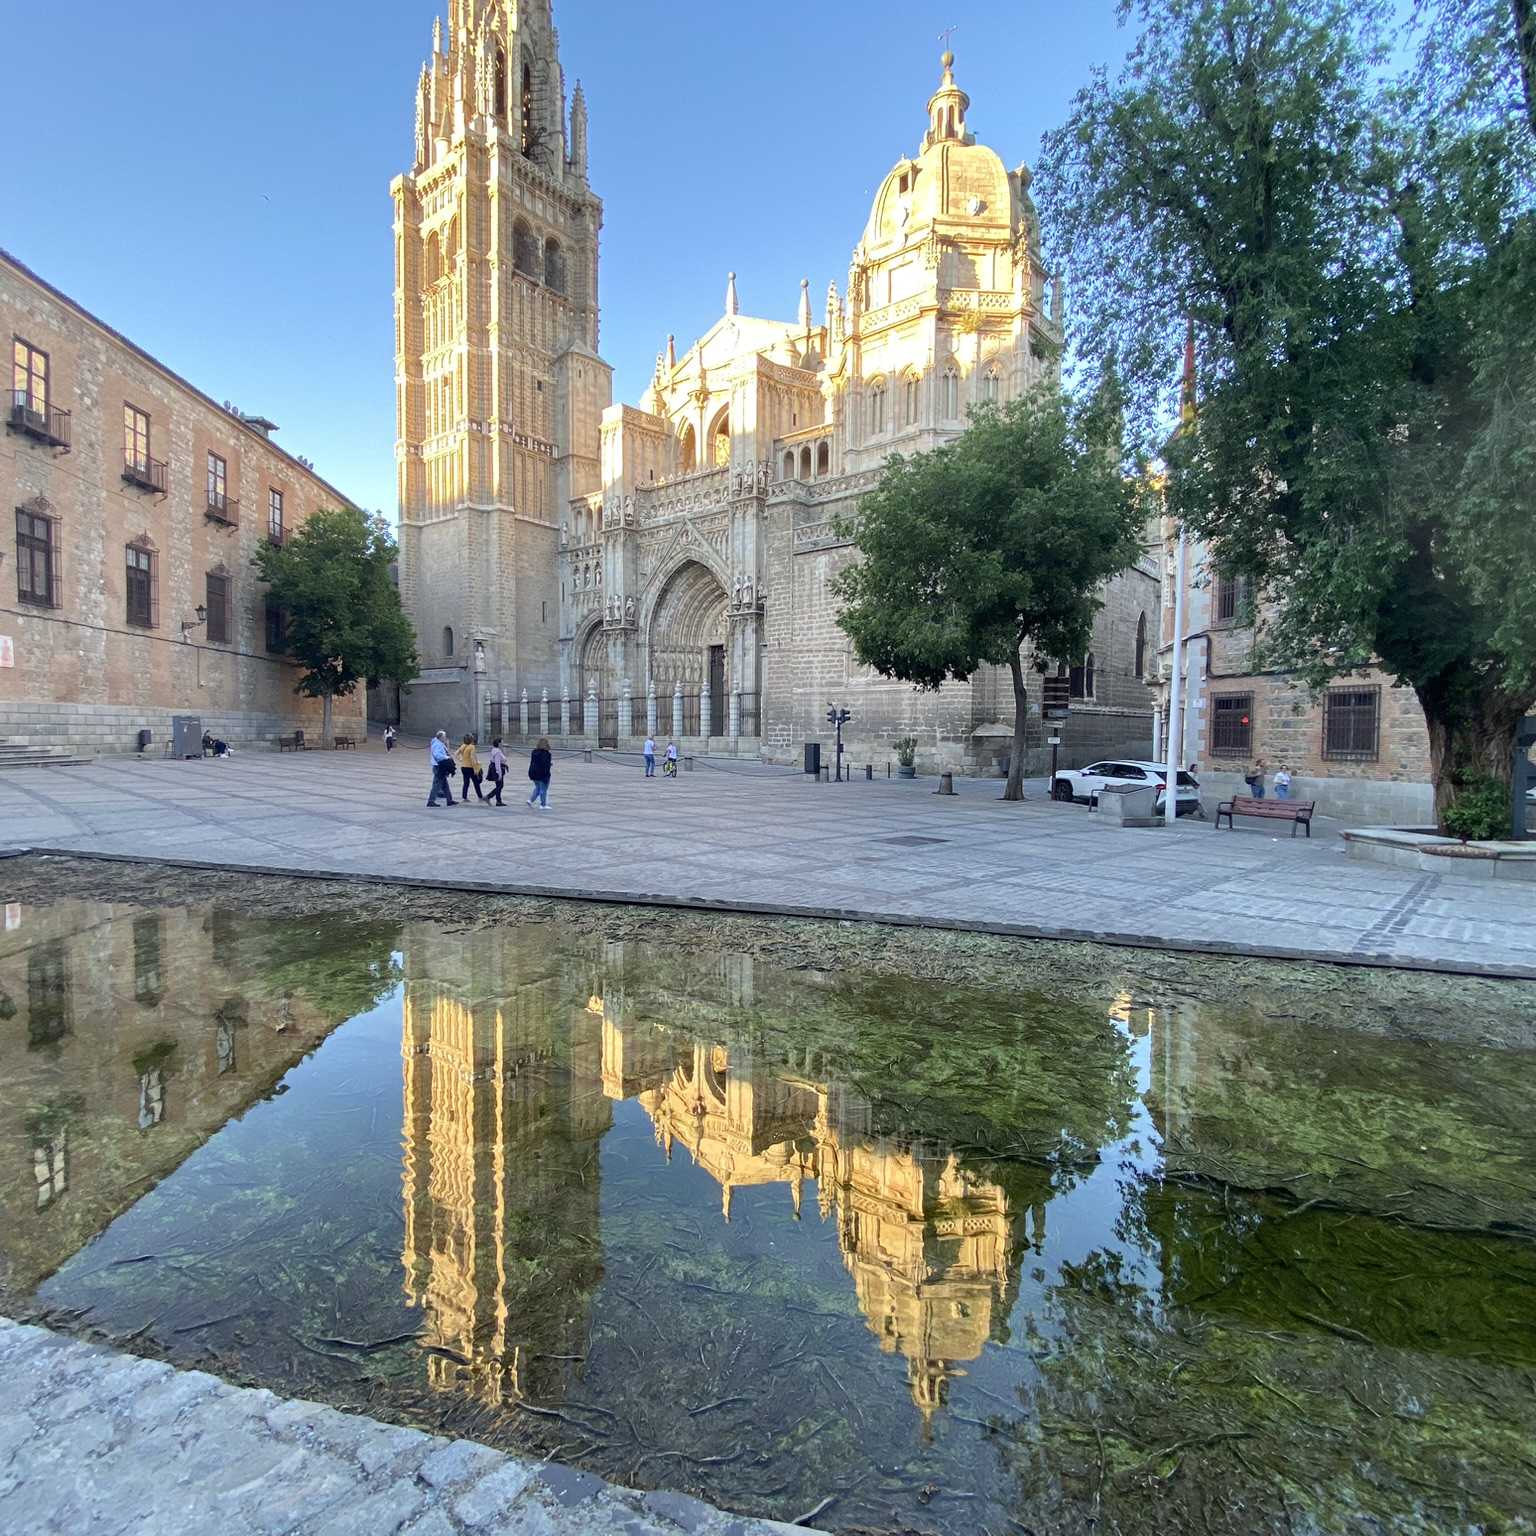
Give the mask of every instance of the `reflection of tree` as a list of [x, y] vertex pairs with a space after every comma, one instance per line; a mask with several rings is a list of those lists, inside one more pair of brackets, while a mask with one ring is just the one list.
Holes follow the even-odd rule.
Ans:
[[[1536, 1469], [1525, 1454], [1536, 1331], [1527, 1300], [1536, 1281], [1536, 1255], [1514, 1243], [1491, 1272], [1477, 1241], [1318, 1211], [1301, 1212], [1156, 1185], [1122, 1185], [1128, 1229], [1160, 1257], [1161, 1274], [1132, 1273], [1120, 1254], [1103, 1248], [1062, 1269], [1030, 1319], [1040, 1371], [1017, 1416], [998, 1418], [998, 1444], [1019, 1482], [1018, 1520], [1057, 1527], [1063, 1503], [1094, 1512], [1100, 1528], [1135, 1533], [1192, 1529], [1216, 1533], [1351, 1528], [1363, 1509], [1383, 1528], [1406, 1529], [1450, 1528], [1510, 1520], [1536, 1498]], [[1523, 1362], [1515, 1367], [1490, 1366], [1489, 1358]]]
[[213, 923], [216, 962], [239, 980], [246, 998], [298, 1001], [336, 1019], [352, 1017], [371, 1011], [400, 983], [402, 971], [395, 953], [400, 929], [390, 922], [349, 922], [326, 919], [289, 919], [237, 923], [231, 933], [227, 923]]

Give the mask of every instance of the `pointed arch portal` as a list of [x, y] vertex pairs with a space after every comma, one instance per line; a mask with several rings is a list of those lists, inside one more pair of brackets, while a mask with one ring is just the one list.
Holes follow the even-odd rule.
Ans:
[[647, 639], [647, 667], [660, 696], [668, 695], [679, 680], [686, 695], [710, 694], [712, 734], [725, 734], [726, 706], [731, 681], [728, 654], [727, 595], [717, 576], [697, 561], [687, 561], [668, 578], [653, 609]]

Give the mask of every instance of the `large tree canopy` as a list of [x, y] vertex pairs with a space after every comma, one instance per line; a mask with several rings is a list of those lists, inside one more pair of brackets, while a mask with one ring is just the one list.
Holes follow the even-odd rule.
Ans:
[[1317, 684], [1374, 658], [1415, 690], [1427, 717], [1439, 810], [1479, 777], [1508, 779], [1514, 724], [1536, 700], [1536, 525], [1530, 513], [1536, 450], [1536, 249], [1520, 6], [1501, 0], [1447, 0], [1423, 7], [1425, 50], [1400, 79], [1383, 62], [1401, 42], [1399, 8], [1330, 0], [1137, 0], [1141, 36], [1117, 79], [1100, 72], [1077, 96], [1068, 123], [1046, 138], [1040, 204], [1073, 281], [1073, 343], [1081, 359], [1118, 356], [1133, 425], [1155, 440], [1186, 312], [1199, 328], [1203, 389], [1200, 428], [1170, 449], [1169, 509], [1210, 542], [1222, 568], [1253, 577], [1260, 600], [1262, 659]]
[[318, 511], [281, 545], [262, 544], [253, 561], [270, 590], [268, 600], [286, 614], [286, 650], [304, 669], [296, 691], [324, 700], [323, 739], [330, 744], [332, 699], [352, 693], [360, 682], [376, 680], [409, 681], [418, 670], [413, 634], [388, 571], [398, 552], [383, 518], [348, 509]]
[[1015, 696], [1014, 744], [1005, 799], [1022, 799], [1026, 701], [1020, 648], [1029, 641], [1038, 655], [1063, 658], [1081, 655], [1089, 645], [1102, 582], [1135, 562], [1145, 521], [1138, 477], [1124, 474], [1113, 437], [1116, 424], [1102, 392], [1093, 406], [1076, 410], [1060, 395], [1043, 393], [977, 411], [962, 437], [932, 452], [891, 458], [879, 486], [865, 498], [847, 529], [862, 557], [837, 579], [844, 606], [838, 619], [862, 663], [926, 690], [969, 677], [984, 663], [1010, 666]]

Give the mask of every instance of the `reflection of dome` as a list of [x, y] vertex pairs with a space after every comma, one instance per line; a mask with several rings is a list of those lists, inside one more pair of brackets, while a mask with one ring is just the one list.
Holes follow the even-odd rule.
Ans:
[[1023, 215], [1015, 187], [997, 154], [967, 132], [964, 118], [970, 99], [954, 83], [951, 54], [946, 54], [942, 82], [929, 103], [930, 126], [917, 159], [902, 159], [887, 176], [875, 198], [863, 239], [867, 250], [891, 241], [902, 242], [916, 229], [938, 222], [960, 223], [973, 228], [1014, 229]]

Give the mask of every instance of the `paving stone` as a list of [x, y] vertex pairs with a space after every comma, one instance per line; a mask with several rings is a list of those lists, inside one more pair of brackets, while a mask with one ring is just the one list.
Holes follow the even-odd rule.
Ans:
[[471, 1529], [478, 1529], [496, 1520], [530, 1483], [536, 1474], [534, 1464], [518, 1461], [510, 1461], [491, 1472], [455, 1501], [452, 1507], [453, 1515]]
[[350, 1502], [311, 1528], [314, 1536], [393, 1536], [424, 1508], [428, 1493], [409, 1482], [397, 1482], [355, 1503]]
[[500, 1462], [501, 1457], [489, 1448], [467, 1440], [458, 1440], [441, 1446], [426, 1458], [417, 1472], [417, 1477], [429, 1487], [441, 1489], [459, 1485], [484, 1474]]
[[702, 1501], [683, 1494], [663, 1491], [647, 1492], [641, 1501], [645, 1509], [675, 1523], [688, 1532], [696, 1532], [717, 1518], [718, 1511]]

